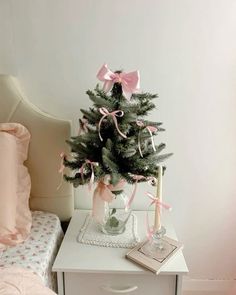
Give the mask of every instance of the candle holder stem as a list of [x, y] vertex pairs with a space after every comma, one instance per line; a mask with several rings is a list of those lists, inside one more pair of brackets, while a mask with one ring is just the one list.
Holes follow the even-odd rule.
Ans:
[[163, 237], [164, 237], [166, 233], [166, 230], [162, 225], [161, 228], [155, 231], [152, 236], [150, 240], [142, 247], [142, 252], [144, 252], [147, 256], [152, 257], [152, 258], [156, 256], [157, 253], [159, 253], [158, 256], [160, 256], [160, 252], [164, 249]]
[[152, 236], [152, 243], [154, 247], [160, 250], [162, 250], [164, 247], [163, 241], [163, 237], [164, 237], [166, 233], [166, 230], [162, 225], [161, 228], [156, 231]]
[[161, 228], [155, 231], [152, 236], [150, 240], [142, 246], [141, 251], [142, 252], [147, 256], [159, 261], [160, 262], [162, 262], [173, 250], [174, 249], [172, 245], [167, 242], [164, 238], [166, 233], [166, 230], [162, 225]]

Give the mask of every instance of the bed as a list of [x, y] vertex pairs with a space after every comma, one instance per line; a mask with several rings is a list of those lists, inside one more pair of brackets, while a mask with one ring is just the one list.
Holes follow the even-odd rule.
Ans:
[[[0, 271], [6, 269], [10, 270], [13, 265], [21, 270], [27, 270], [37, 275], [46, 287], [56, 290], [55, 276], [51, 273], [51, 268], [63, 236], [60, 222], [69, 220], [72, 214], [74, 206], [73, 189], [71, 185], [65, 182], [61, 182], [61, 175], [57, 173], [60, 163], [60, 158], [59, 156], [62, 151], [67, 152], [68, 148], [65, 143], [65, 139], [69, 138], [71, 133], [71, 124], [69, 121], [57, 119], [39, 110], [26, 99], [16, 78], [4, 75], [0, 75], [0, 123], [5, 123], [9, 122], [20, 123], [28, 129], [31, 135], [31, 139], [29, 147], [28, 158], [25, 164], [27, 166], [31, 179], [30, 208], [32, 212], [32, 225], [29, 237], [26, 241], [15, 246], [11, 246], [0, 252]], [[11, 275], [8, 270], [8, 277], [16, 277], [15, 273]], [[61, 183], [60, 189], [57, 189], [59, 183]], [[2, 292], [0, 284], [0, 293]]]

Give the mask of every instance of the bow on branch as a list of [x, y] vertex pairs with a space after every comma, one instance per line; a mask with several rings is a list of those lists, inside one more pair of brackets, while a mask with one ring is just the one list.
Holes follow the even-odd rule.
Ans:
[[122, 117], [124, 114], [124, 112], [120, 110], [117, 110], [110, 112], [104, 107], [100, 108], [99, 109], [100, 113], [103, 115], [99, 122], [98, 126], [99, 136], [100, 140], [103, 141], [103, 139], [100, 132], [101, 126], [102, 121], [108, 116], [111, 116], [114, 122], [116, 128], [118, 132], [123, 138], [127, 138], [127, 136], [121, 132], [118, 126], [117, 118], [115, 117]]

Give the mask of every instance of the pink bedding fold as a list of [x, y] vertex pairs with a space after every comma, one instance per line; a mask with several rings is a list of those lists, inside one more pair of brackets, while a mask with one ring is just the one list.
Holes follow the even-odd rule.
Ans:
[[31, 219], [31, 213], [29, 207], [29, 200], [31, 185], [30, 177], [27, 169], [24, 165], [24, 161], [27, 159], [28, 149], [30, 138], [30, 134], [26, 128], [22, 125], [17, 123], [0, 123], [0, 205], [0, 249], [5, 248], [8, 246], [13, 246], [27, 239], [30, 232], [32, 220]]
[[0, 268], [0, 294], [3, 295], [57, 295], [52, 290], [44, 286], [41, 280], [38, 276], [31, 272], [31, 271], [16, 267], [11, 267], [7, 268]]

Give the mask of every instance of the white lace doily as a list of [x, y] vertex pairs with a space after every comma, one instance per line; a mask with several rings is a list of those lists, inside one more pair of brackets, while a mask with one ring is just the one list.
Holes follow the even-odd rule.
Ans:
[[106, 247], [123, 248], [132, 248], [136, 246], [140, 242], [140, 238], [138, 237], [137, 230], [137, 218], [133, 213], [127, 222], [125, 231], [121, 234], [117, 235], [109, 235], [105, 234], [100, 231], [96, 222], [95, 222], [90, 214], [88, 214], [85, 219], [83, 226], [81, 228], [79, 233], [77, 237], [77, 241], [81, 243]]

